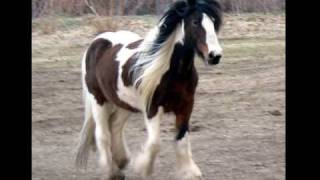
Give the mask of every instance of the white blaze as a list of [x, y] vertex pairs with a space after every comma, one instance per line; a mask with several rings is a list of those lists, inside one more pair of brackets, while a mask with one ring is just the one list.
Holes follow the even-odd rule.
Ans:
[[222, 49], [218, 41], [218, 39], [215, 30], [213, 21], [204, 13], [203, 14], [202, 25], [206, 32], [206, 41], [208, 48], [209, 52], [211, 52], [213, 51], [215, 55], [221, 55], [222, 53]]

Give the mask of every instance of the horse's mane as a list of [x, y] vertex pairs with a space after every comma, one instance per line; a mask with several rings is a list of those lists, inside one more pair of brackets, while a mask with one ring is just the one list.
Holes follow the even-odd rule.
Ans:
[[[222, 21], [221, 5], [216, 0], [189, 0], [187, 1], [181, 0], [175, 2], [168, 8], [160, 19], [157, 26], [151, 30], [140, 47], [141, 52], [137, 55], [138, 59], [135, 65], [131, 69], [133, 76], [134, 86], [136, 86], [145, 100], [145, 103], [148, 109], [156, 86], [160, 81], [162, 76], [169, 68], [170, 62], [170, 58], [174, 48], [174, 43], [177, 39], [176, 35], [179, 34], [179, 28], [184, 34], [183, 24], [183, 20], [189, 15], [196, 11], [207, 14], [212, 19], [214, 19], [215, 30], [219, 31]], [[182, 38], [180, 43], [183, 43]]]

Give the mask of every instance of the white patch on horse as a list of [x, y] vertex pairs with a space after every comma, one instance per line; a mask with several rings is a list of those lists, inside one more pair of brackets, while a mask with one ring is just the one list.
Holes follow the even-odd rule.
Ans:
[[92, 108], [92, 114], [96, 125], [95, 132], [96, 144], [99, 151], [99, 156], [100, 164], [103, 169], [106, 173], [106, 175], [114, 174], [112, 173], [119, 170], [115, 163], [113, 163], [111, 149], [111, 135], [109, 126], [109, 122], [110, 116], [115, 110], [115, 106], [109, 103], [104, 103], [102, 106], [97, 103], [96, 100], [93, 95], [89, 94]]
[[204, 13], [203, 14], [202, 25], [206, 32], [206, 42], [208, 47], [208, 51], [210, 52], [214, 52], [215, 55], [221, 55], [222, 53], [222, 49], [218, 41], [217, 36], [215, 30], [213, 21]]
[[191, 146], [190, 143], [189, 136], [188, 132], [187, 132], [182, 139], [177, 141], [175, 146], [177, 161], [177, 166], [178, 176], [183, 178], [184, 179], [200, 179], [201, 176], [202, 178], [202, 174], [199, 168], [195, 163], [192, 158]]
[[184, 40], [185, 33], [184, 20], [183, 22], [182, 20], [181, 25], [182, 26], [178, 27], [176, 37], [175, 42], [178, 42], [182, 44], [183, 46], [184, 42], [183, 40]]
[[[131, 57], [136, 53], [138, 52], [138, 48], [134, 49], [130, 49], [125, 46], [118, 52], [116, 59], [119, 63], [118, 76], [118, 80], [117, 84], [118, 88], [117, 94], [119, 98], [123, 101], [128, 103], [129, 105], [138, 109], [141, 110], [143, 109], [142, 102], [139, 97], [139, 94], [137, 90], [132, 86], [128, 87], [124, 85], [122, 77], [123, 66], [126, 64], [130, 57]], [[142, 39], [141, 37], [136, 34], [134, 35], [136, 35], [130, 42], [125, 45], [127, 45], [131, 43], [139, 40]], [[123, 34], [119, 34], [120, 37]], [[134, 33], [130, 33], [133, 34], [134, 34]]]
[[124, 134], [124, 129], [128, 118], [130, 114], [130, 112], [121, 108], [118, 108], [115, 113], [111, 116], [110, 123], [111, 134], [112, 142], [111, 150], [112, 150], [113, 161], [114, 161], [118, 164], [119, 168], [124, 168], [129, 161], [130, 159], [130, 153], [127, 146]]
[[122, 31], [112, 32], [105, 32], [101, 34], [100, 34], [96, 37], [95, 37], [93, 41], [97, 39], [102, 38], [111, 41], [113, 45], [119, 44], [123, 44], [125, 45], [135, 41], [141, 39], [141, 37], [135, 33], [128, 31], [120, 30]]
[[132, 49], [122, 48], [117, 55], [117, 56], [116, 60], [119, 61], [118, 78], [117, 84], [118, 88], [117, 94], [119, 98], [123, 101], [127, 103], [131, 106], [136, 108], [140, 110], [144, 109], [143, 106], [143, 104], [140, 98], [139, 99], [139, 94], [135, 87], [133, 86], [125, 86], [122, 77], [123, 67], [130, 57], [132, 57], [137, 51], [136, 49]]

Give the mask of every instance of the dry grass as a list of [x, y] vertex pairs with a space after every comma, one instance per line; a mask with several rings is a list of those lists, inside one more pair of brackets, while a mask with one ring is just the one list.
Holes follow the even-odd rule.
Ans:
[[[50, 66], [49, 62], [54, 62], [56, 67], [69, 63], [79, 65], [82, 53], [96, 34], [104, 31], [127, 30], [135, 32], [143, 37], [148, 29], [152, 28], [156, 23], [158, 19], [154, 16], [117, 16], [112, 18], [106, 17], [85, 16], [83, 17], [70, 18], [68, 17], [54, 17], [37, 19], [32, 21], [32, 45], [33, 65], [41, 65]], [[268, 54], [283, 54], [284, 50], [285, 26], [285, 18], [284, 14], [253, 14], [226, 14], [224, 20], [224, 24], [219, 35], [223, 46], [226, 58], [237, 59], [243, 59], [243, 57], [255, 56], [260, 57], [268, 56]]]
[[[117, 16], [112, 18], [106, 17], [86, 16], [82, 17], [71, 18], [67, 17], [56, 17], [44, 18], [33, 20], [32, 25], [33, 29], [32, 34], [32, 60], [34, 66], [52, 66], [48, 62], [53, 62], [55, 67], [59, 67], [71, 63], [78, 67], [83, 52], [95, 35], [103, 31], [127, 30], [135, 32], [143, 37], [148, 29], [152, 28], [156, 23], [158, 19], [154, 16]], [[271, 54], [284, 56], [285, 20], [284, 14], [253, 14], [226, 14], [224, 20], [224, 24], [219, 35], [225, 54], [225, 58], [233, 60], [243, 60], [244, 57], [270, 57]]]
[[95, 32], [98, 34], [107, 31], [116, 31], [120, 28], [119, 27], [116, 21], [115, 21], [110, 17], [92, 17], [87, 19], [89, 23], [89, 25], [93, 27]]
[[233, 39], [254, 38], [277, 38], [285, 36], [285, 16], [283, 13], [277, 14], [273, 14], [251, 13], [243, 13], [241, 14], [225, 14], [223, 26], [220, 34], [220, 38], [225, 39]]
[[43, 19], [35, 21], [32, 22], [32, 32], [40, 32], [38, 33], [42, 34], [46, 35], [55, 33], [57, 31], [58, 27], [56, 19], [48, 18], [44, 18], [46, 19]]
[[86, 34], [98, 34], [102, 32], [109, 31], [116, 31], [120, 29], [125, 29], [130, 31], [134, 31], [139, 34], [143, 34], [145, 30], [151, 28], [156, 22], [155, 16], [125, 16], [103, 17], [99, 17], [88, 15], [89, 16], [75, 17], [53, 16], [44, 18], [40, 18], [32, 20], [32, 32], [33, 36], [40, 35], [53, 35], [59, 33], [71, 33], [76, 30], [86, 30]]

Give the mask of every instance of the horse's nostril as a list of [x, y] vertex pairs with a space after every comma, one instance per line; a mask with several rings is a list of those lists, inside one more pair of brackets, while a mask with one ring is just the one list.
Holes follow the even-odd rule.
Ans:
[[214, 52], [210, 52], [208, 56], [210, 60], [211, 59], [214, 59]]
[[221, 55], [217, 55], [215, 58], [215, 59], [220, 60], [222, 56]]

